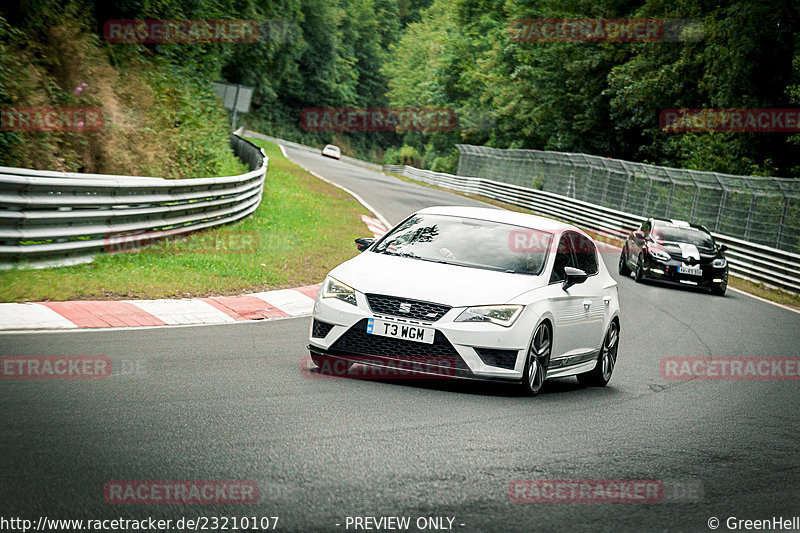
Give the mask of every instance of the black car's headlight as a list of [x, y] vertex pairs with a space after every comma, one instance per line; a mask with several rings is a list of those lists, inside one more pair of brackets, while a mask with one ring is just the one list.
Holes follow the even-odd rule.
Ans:
[[717, 268], [723, 268], [727, 266], [727, 262], [725, 258], [716, 258], [718, 259], [714, 259], [712, 263], [712, 267]]
[[670, 260], [671, 256], [666, 252], [662, 250], [655, 249], [651, 249], [649, 252], [651, 256], [660, 261], [665, 262]]
[[525, 306], [519, 305], [495, 305], [493, 306], [485, 306], [471, 307], [463, 311], [455, 320], [455, 322], [489, 322], [506, 327], [510, 327], [516, 320]]
[[322, 293], [322, 298], [334, 298], [342, 300], [353, 305], [357, 305], [355, 294], [355, 290], [351, 287], [329, 276], [323, 284]]

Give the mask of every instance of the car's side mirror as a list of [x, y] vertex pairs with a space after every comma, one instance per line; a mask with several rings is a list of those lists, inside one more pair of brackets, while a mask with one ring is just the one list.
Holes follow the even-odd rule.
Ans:
[[375, 242], [375, 238], [360, 238], [355, 240], [356, 246], [359, 251], [363, 252], [368, 248]]
[[719, 246], [719, 250], [720, 252], [724, 252], [728, 250], [728, 249], [727, 245], [723, 244]]
[[570, 267], [565, 267], [564, 272], [565, 270], [566, 279], [563, 284], [562, 289], [566, 291], [568, 289], [572, 286], [577, 284], [581, 284], [587, 280], [588, 276], [585, 271], [576, 268]]

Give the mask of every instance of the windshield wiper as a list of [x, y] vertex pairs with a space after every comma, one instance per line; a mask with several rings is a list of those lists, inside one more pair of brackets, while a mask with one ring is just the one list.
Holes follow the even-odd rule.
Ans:
[[472, 268], [476, 268], [489, 270], [515, 274], [516, 272], [515, 270], [502, 267], [487, 265], [464, 263], [453, 261], [442, 260], [436, 259], [424, 259], [438, 263], [451, 265]]
[[[385, 251], [381, 252], [382, 253], [389, 255], [401, 257], [406, 257], [418, 260], [440, 264], [482, 269], [514, 274], [518, 274], [516, 270], [496, 266], [475, 264], [465, 263], [441, 259], [421, 257], [410, 253], [392, 253]], [[524, 273], [529, 275], [531, 273]]]

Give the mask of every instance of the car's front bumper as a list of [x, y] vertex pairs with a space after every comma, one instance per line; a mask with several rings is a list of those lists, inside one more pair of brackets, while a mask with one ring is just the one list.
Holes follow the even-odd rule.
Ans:
[[[367, 364], [395, 367], [448, 377], [509, 380], [516, 381], [521, 379], [531, 335], [539, 318], [533, 310], [526, 308], [511, 327], [505, 327], [490, 323], [454, 322], [466, 307], [453, 307], [435, 322], [416, 321], [386, 314], [377, 314], [372, 311], [364, 294], [356, 292], [357, 306], [334, 298], [316, 297], [309, 340], [309, 350], [315, 355], [336, 357]], [[366, 323], [372, 317], [405, 325], [414, 325], [434, 329], [436, 333], [432, 344], [384, 337], [366, 333]]]
[[700, 276], [691, 275], [679, 272], [679, 270], [683, 263], [677, 260], [661, 261], [651, 258], [645, 262], [645, 267], [643, 274], [647, 279], [676, 285], [694, 287], [710, 290], [721, 286], [727, 284], [728, 274], [728, 270], [727, 266], [721, 267], [714, 267], [710, 264], [703, 264], [699, 265], [701, 272]]

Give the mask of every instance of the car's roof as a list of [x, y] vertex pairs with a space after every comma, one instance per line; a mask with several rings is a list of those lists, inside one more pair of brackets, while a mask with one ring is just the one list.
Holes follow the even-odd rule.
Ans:
[[511, 211], [497, 208], [470, 207], [460, 206], [436, 206], [420, 209], [419, 214], [434, 214], [477, 219], [498, 222], [551, 232], [558, 232], [569, 230], [580, 231], [578, 227], [552, 219], [536, 215]]

